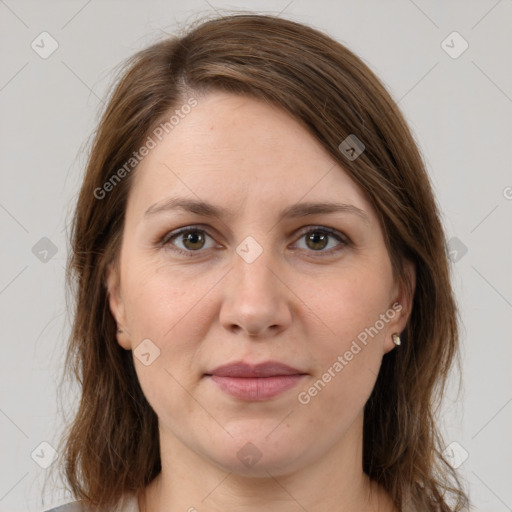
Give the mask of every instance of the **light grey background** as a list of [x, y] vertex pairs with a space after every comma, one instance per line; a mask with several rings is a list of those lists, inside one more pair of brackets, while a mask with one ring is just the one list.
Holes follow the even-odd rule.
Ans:
[[[252, 9], [281, 15], [321, 28], [356, 52], [382, 79], [407, 117], [426, 161], [443, 213], [446, 230], [451, 243], [454, 279], [463, 320], [463, 391], [457, 403], [454, 386], [442, 412], [447, 444], [457, 442], [455, 457], [468, 454], [460, 469], [469, 487], [476, 511], [512, 511], [512, 380], [511, 376], [512, 260], [512, 121], [512, 0], [445, 1], [407, 0], [385, 1], [284, 0], [225, 3], [219, 0], [182, 2], [174, 1], [40, 1], [0, 0], [1, 65], [0, 70], [0, 174], [0, 224], [1, 232], [0, 301], [2, 353], [0, 360], [0, 511], [36, 511], [68, 500], [60, 487], [48, 487], [43, 501], [41, 489], [47, 471], [37, 464], [49, 459], [49, 448], [41, 442], [56, 446], [64, 415], [71, 416], [75, 396], [70, 388], [63, 391], [67, 402], [62, 412], [56, 397], [69, 325], [64, 289], [64, 268], [67, 250], [66, 227], [84, 169], [86, 144], [97, 122], [99, 109], [111, 84], [113, 69], [125, 58], [188, 21], [208, 12]], [[58, 49], [44, 60], [30, 45], [38, 43], [40, 53], [51, 48], [45, 30], [58, 42]], [[56, 246], [57, 254], [32, 248], [45, 236]], [[470, 46], [459, 57], [450, 57], [464, 47], [453, 31], [457, 31]]]

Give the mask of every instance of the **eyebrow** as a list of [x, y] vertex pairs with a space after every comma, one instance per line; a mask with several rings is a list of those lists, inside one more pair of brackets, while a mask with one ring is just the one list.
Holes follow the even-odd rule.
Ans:
[[[170, 197], [149, 207], [144, 214], [145, 219], [157, 213], [171, 211], [177, 209], [181, 209], [205, 217], [215, 217], [222, 218], [233, 217], [235, 214], [224, 208], [204, 201], [187, 198], [174, 197]], [[353, 205], [349, 204], [334, 202], [304, 202], [291, 205], [282, 210], [279, 215], [279, 220], [304, 217], [317, 214], [327, 214], [340, 212], [345, 213], [354, 214], [360, 217], [365, 223], [370, 224], [370, 220], [366, 212]]]

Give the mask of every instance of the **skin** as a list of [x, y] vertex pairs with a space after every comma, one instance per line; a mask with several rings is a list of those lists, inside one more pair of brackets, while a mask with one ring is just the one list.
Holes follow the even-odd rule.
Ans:
[[[384, 354], [395, 348], [390, 335], [403, 331], [410, 313], [411, 299], [393, 278], [391, 265], [377, 217], [364, 193], [311, 134], [285, 112], [259, 100], [218, 92], [201, 97], [197, 106], [146, 156], [137, 169], [128, 201], [119, 265], [110, 267], [107, 280], [110, 309], [122, 331], [117, 341], [125, 350], [134, 350], [147, 338], [160, 350], [160, 355], [147, 367], [134, 355], [134, 363], [142, 390], [158, 416], [162, 466], [162, 473], [146, 488], [145, 504], [140, 496], [140, 511], [211, 511], [326, 511], [395, 510], [386, 492], [366, 477], [362, 470], [363, 407], [371, 393]], [[256, 364], [272, 359], [308, 373], [296, 387], [265, 401], [242, 401], [224, 393], [204, 374], [220, 365], [241, 360]], [[403, 307], [306, 406], [297, 401], [299, 393], [310, 388], [364, 330], [372, 325], [397, 302]], [[172, 196], [200, 199], [229, 209], [231, 216], [209, 217], [178, 209], [145, 215], [147, 208]], [[344, 202], [365, 211], [367, 220], [346, 211], [280, 220], [279, 213], [284, 207], [305, 202]], [[250, 264], [235, 251], [248, 235], [257, 241], [263, 252]], [[158, 243], [167, 234], [188, 225], [202, 230], [203, 239], [188, 240], [182, 234], [163, 246]], [[249, 468], [236, 455], [247, 442], [254, 443], [262, 458]], [[329, 227], [350, 240], [345, 244], [331, 235], [322, 242], [308, 241], [307, 233]], [[191, 257], [173, 252], [172, 247], [188, 251]], [[413, 288], [415, 272], [408, 267]]]

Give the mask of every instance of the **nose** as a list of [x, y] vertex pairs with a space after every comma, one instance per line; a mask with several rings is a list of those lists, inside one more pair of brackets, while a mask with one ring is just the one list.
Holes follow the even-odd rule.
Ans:
[[276, 260], [272, 258], [270, 251], [263, 251], [254, 261], [249, 262], [235, 252], [233, 259], [233, 267], [226, 277], [227, 281], [224, 288], [224, 295], [220, 313], [220, 321], [224, 328], [235, 334], [242, 333], [260, 338], [266, 338], [275, 336], [289, 327], [291, 323], [291, 301], [294, 295], [286, 285], [286, 280]]

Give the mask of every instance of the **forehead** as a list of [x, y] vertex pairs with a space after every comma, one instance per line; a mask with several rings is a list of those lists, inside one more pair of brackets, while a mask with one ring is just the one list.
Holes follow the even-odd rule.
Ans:
[[371, 206], [360, 188], [307, 130], [284, 110], [261, 100], [216, 91], [198, 98], [198, 104], [173, 127], [144, 158], [136, 169], [130, 197], [131, 206], [140, 210], [166, 197], [177, 193], [214, 202], [227, 202], [235, 208], [251, 201], [260, 205], [282, 207], [302, 199], [310, 201], [328, 200], [349, 202], [370, 213]]

